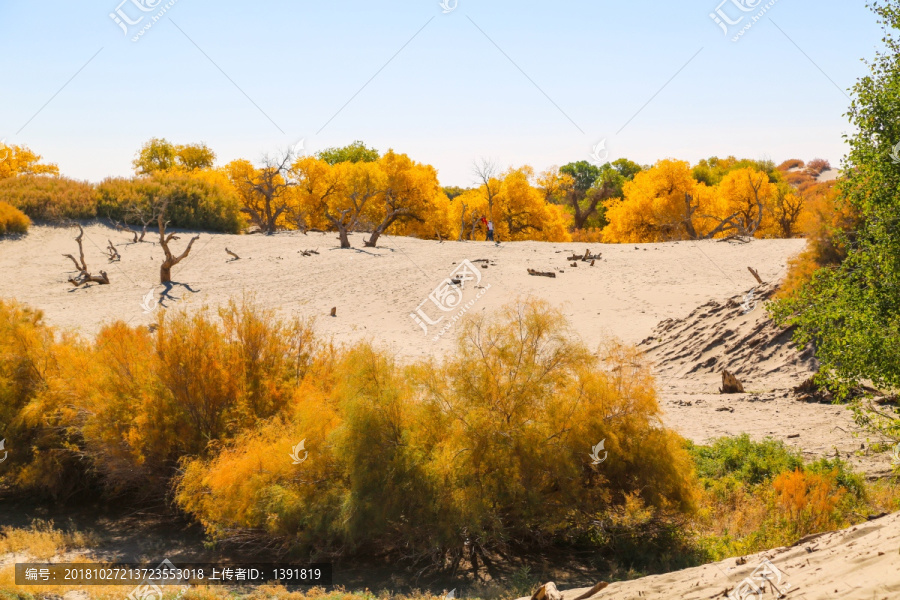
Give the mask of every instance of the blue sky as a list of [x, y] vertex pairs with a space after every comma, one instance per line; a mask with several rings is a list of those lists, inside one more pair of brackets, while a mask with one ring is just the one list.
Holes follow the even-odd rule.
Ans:
[[[30, 1], [0, 0], [0, 139], [31, 147], [72, 177], [97, 181], [109, 175], [129, 175], [135, 151], [150, 137], [165, 137], [176, 143], [204, 141], [217, 152], [220, 164], [239, 157], [254, 160], [302, 140], [308, 152], [361, 139], [383, 151], [390, 147], [437, 167], [444, 185], [471, 185], [473, 160], [487, 156], [503, 166], [529, 164], [538, 169], [588, 158], [592, 148], [603, 139], [610, 159], [625, 157], [647, 164], [668, 156], [695, 161], [710, 155], [781, 159], [824, 157], [837, 166], [846, 149], [841, 135], [851, 131], [844, 114], [849, 102], [844, 92], [866, 70], [860, 59], [873, 56], [882, 34], [864, 0], [779, 0], [735, 43], [730, 38], [771, 0], [610, 1], [447, 0], [448, 14], [436, 0], [333, 1], [131, 0]], [[718, 8], [732, 21], [745, 17], [727, 36], [708, 16]], [[175, 3], [136, 43], [130, 38], [169, 2]], [[133, 21], [147, 15], [126, 34], [109, 16], [117, 10]]]

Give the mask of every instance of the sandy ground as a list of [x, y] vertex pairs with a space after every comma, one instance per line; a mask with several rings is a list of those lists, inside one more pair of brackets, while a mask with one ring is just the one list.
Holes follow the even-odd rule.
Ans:
[[[793, 600], [896, 600], [900, 595], [900, 514], [894, 514], [841, 531], [809, 536], [791, 547], [784, 547], [737, 559], [730, 559], [680, 571], [613, 584], [592, 596], [590, 600], [699, 600], [734, 597], [743, 600], [767, 600], [781, 597]], [[571, 600], [590, 590], [590, 587], [564, 591], [562, 600]]]
[[[173, 278], [179, 282], [163, 305], [182, 303], [218, 305], [245, 292], [253, 292], [259, 302], [284, 313], [318, 317], [319, 331], [342, 342], [369, 338], [407, 357], [434, 356], [449, 348], [452, 331], [434, 343], [435, 326], [427, 336], [410, 316], [464, 260], [489, 259], [479, 285], [490, 287], [469, 311], [490, 311], [523, 296], [537, 296], [562, 307], [585, 340], [593, 344], [610, 334], [637, 343], [661, 320], [682, 317], [711, 298], [721, 299], [747, 291], [756, 284], [746, 267], [754, 266], [766, 280], [782, 276], [788, 258], [803, 248], [803, 240], [757, 241], [746, 245], [710, 242], [627, 245], [520, 243], [495, 245], [487, 242], [437, 242], [387, 236], [377, 249], [362, 248], [362, 235], [350, 236], [356, 248], [340, 251], [334, 234], [281, 233], [273, 236], [202, 234], [189, 257], [173, 269]], [[134, 324], [148, 324], [154, 319], [141, 308], [144, 297], [152, 290], [156, 301], [164, 289], [156, 284], [163, 250], [155, 243], [131, 244], [129, 235], [101, 225], [85, 227], [85, 253], [88, 266], [94, 271], [105, 270], [113, 284], [75, 290], [66, 280], [75, 273], [64, 253], [77, 253], [74, 229], [35, 227], [21, 240], [0, 239], [0, 273], [7, 275], [0, 297], [12, 297], [44, 310], [49, 323], [93, 334], [101, 324], [119, 319]], [[582, 255], [586, 249], [603, 254], [593, 268], [584, 262], [573, 268], [565, 258], [573, 251]], [[121, 262], [108, 263], [104, 249], [111, 239], [122, 256]], [[527, 268], [558, 272], [555, 279], [528, 276]], [[444, 314], [429, 300], [422, 310], [433, 320]], [[466, 304], [477, 292], [472, 284], [463, 298]], [[186, 235], [172, 246], [180, 251], [189, 239]], [[300, 251], [318, 249], [320, 254], [304, 257]], [[242, 257], [231, 262], [226, 247]], [[328, 317], [331, 307], [337, 307], [337, 318]]]

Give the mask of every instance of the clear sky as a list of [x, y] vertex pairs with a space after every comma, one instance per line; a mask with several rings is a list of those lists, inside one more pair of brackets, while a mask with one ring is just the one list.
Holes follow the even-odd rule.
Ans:
[[[438, 168], [443, 185], [472, 185], [472, 161], [487, 156], [503, 166], [529, 164], [538, 170], [590, 157], [591, 149], [603, 139], [609, 159], [624, 157], [646, 164], [668, 156], [695, 161], [713, 155], [774, 159], [823, 157], [837, 166], [845, 152], [842, 135], [851, 131], [844, 114], [849, 103], [844, 91], [866, 70], [860, 59], [873, 57], [882, 33], [863, 0], [732, 0], [624, 1], [446, 0], [446, 14], [437, 0], [324, 1], [296, 0], [124, 0], [0, 0], [0, 140], [27, 145], [72, 177], [96, 181], [110, 175], [129, 175], [136, 150], [150, 137], [165, 137], [174, 143], [205, 142], [217, 152], [220, 165], [239, 157], [255, 160], [303, 140], [307, 153], [360, 139], [382, 151], [391, 147]], [[729, 21], [744, 19], [724, 32], [709, 15], [717, 10]], [[165, 13], [135, 42], [131, 39], [163, 9]], [[731, 40], [748, 22], [753, 24], [736, 43]], [[118, 10], [123, 29], [109, 16]], [[752, 18], [772, 4], [755, 23]]]

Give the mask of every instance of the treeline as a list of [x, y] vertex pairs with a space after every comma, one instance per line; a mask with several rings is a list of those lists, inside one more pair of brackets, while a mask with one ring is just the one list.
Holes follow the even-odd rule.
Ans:
[[135, 178], [111, 178], [95, 185], [59, 177], [53, 165], [43, 165], [27, 148], [13, 147], [0, 171], [0, 199], [36, 221], [101, 218], [110, 219], [132, 226], [144, 225], [147, 209], [163, 195], [170, 198], [168, 220], [172, 226], [234, 233], [248, 229], [270, 233], [283, 229], [336, 231], [343, 247], [348, 247], [350, 232], [366, 232], [365, 245], [375, 246], [383, 234], [458, 241], [485, 239], [488, 220], [493, 224], [497, 240], [640, 242], [744, 236], [787, 237], [810, 234], [822, 220], [816, 215], [829, 209], [822, 198], [830, 198], [830, 186], [814, 180], [828, 165], [823, 161], [788, 161], [776, 169], [770, 162], [712, 158], [691, 167], [687, 162], [666, 159], [649, 168], [623, 158], [600, 166], [582, 160], [538, 173], [528, 166], [503, 170], [487, 160], [474, 165], [475, 187], [441, 187], [436, 169], [391, 150], [383, 154], [358, 142], [305, 157], [286, 152], [257, 164], [241, 159], [216, 168], [214, 152], [203, 144], [175, 145], [163, 139], [152, 139], [143, 146], [134, 161]]

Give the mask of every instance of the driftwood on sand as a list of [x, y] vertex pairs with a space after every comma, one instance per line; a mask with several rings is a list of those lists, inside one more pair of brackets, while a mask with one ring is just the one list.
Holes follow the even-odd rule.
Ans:
[[[531, 600], [562, 600], [563, 596], [556, 586], [554, 582], [548, 582], [543, 585], [532, 595]], [[570, 600], [585, 600], [596, 594], [609, 586], [609, 582], [599, 582], [589, 590]]]
[[529, 268], [528, 271], [529, 275], [536, 276], [540, 276], [544, 277], [555, 278], [556, 274], [553, 272], [545, 272], [537, 271], [534, 269]]
[[99, 276], [90, 273], [86, 264], [84, 255], [82, 242], [84, 234], [83, 228], [78, 224], [79, 232], [80, 232], [76, 239], [79, 249], [79, 259], [77, 259], [71, 254], [64, 254], [63, 256], [70, 258], [79, 272], [79, 276], [75, 278], [69, 278], [69, 282], [76, 287], [89, 283], [97, 283], [101, 285], [106, 285], [110, 283], [107, 273], [101, 270]]

